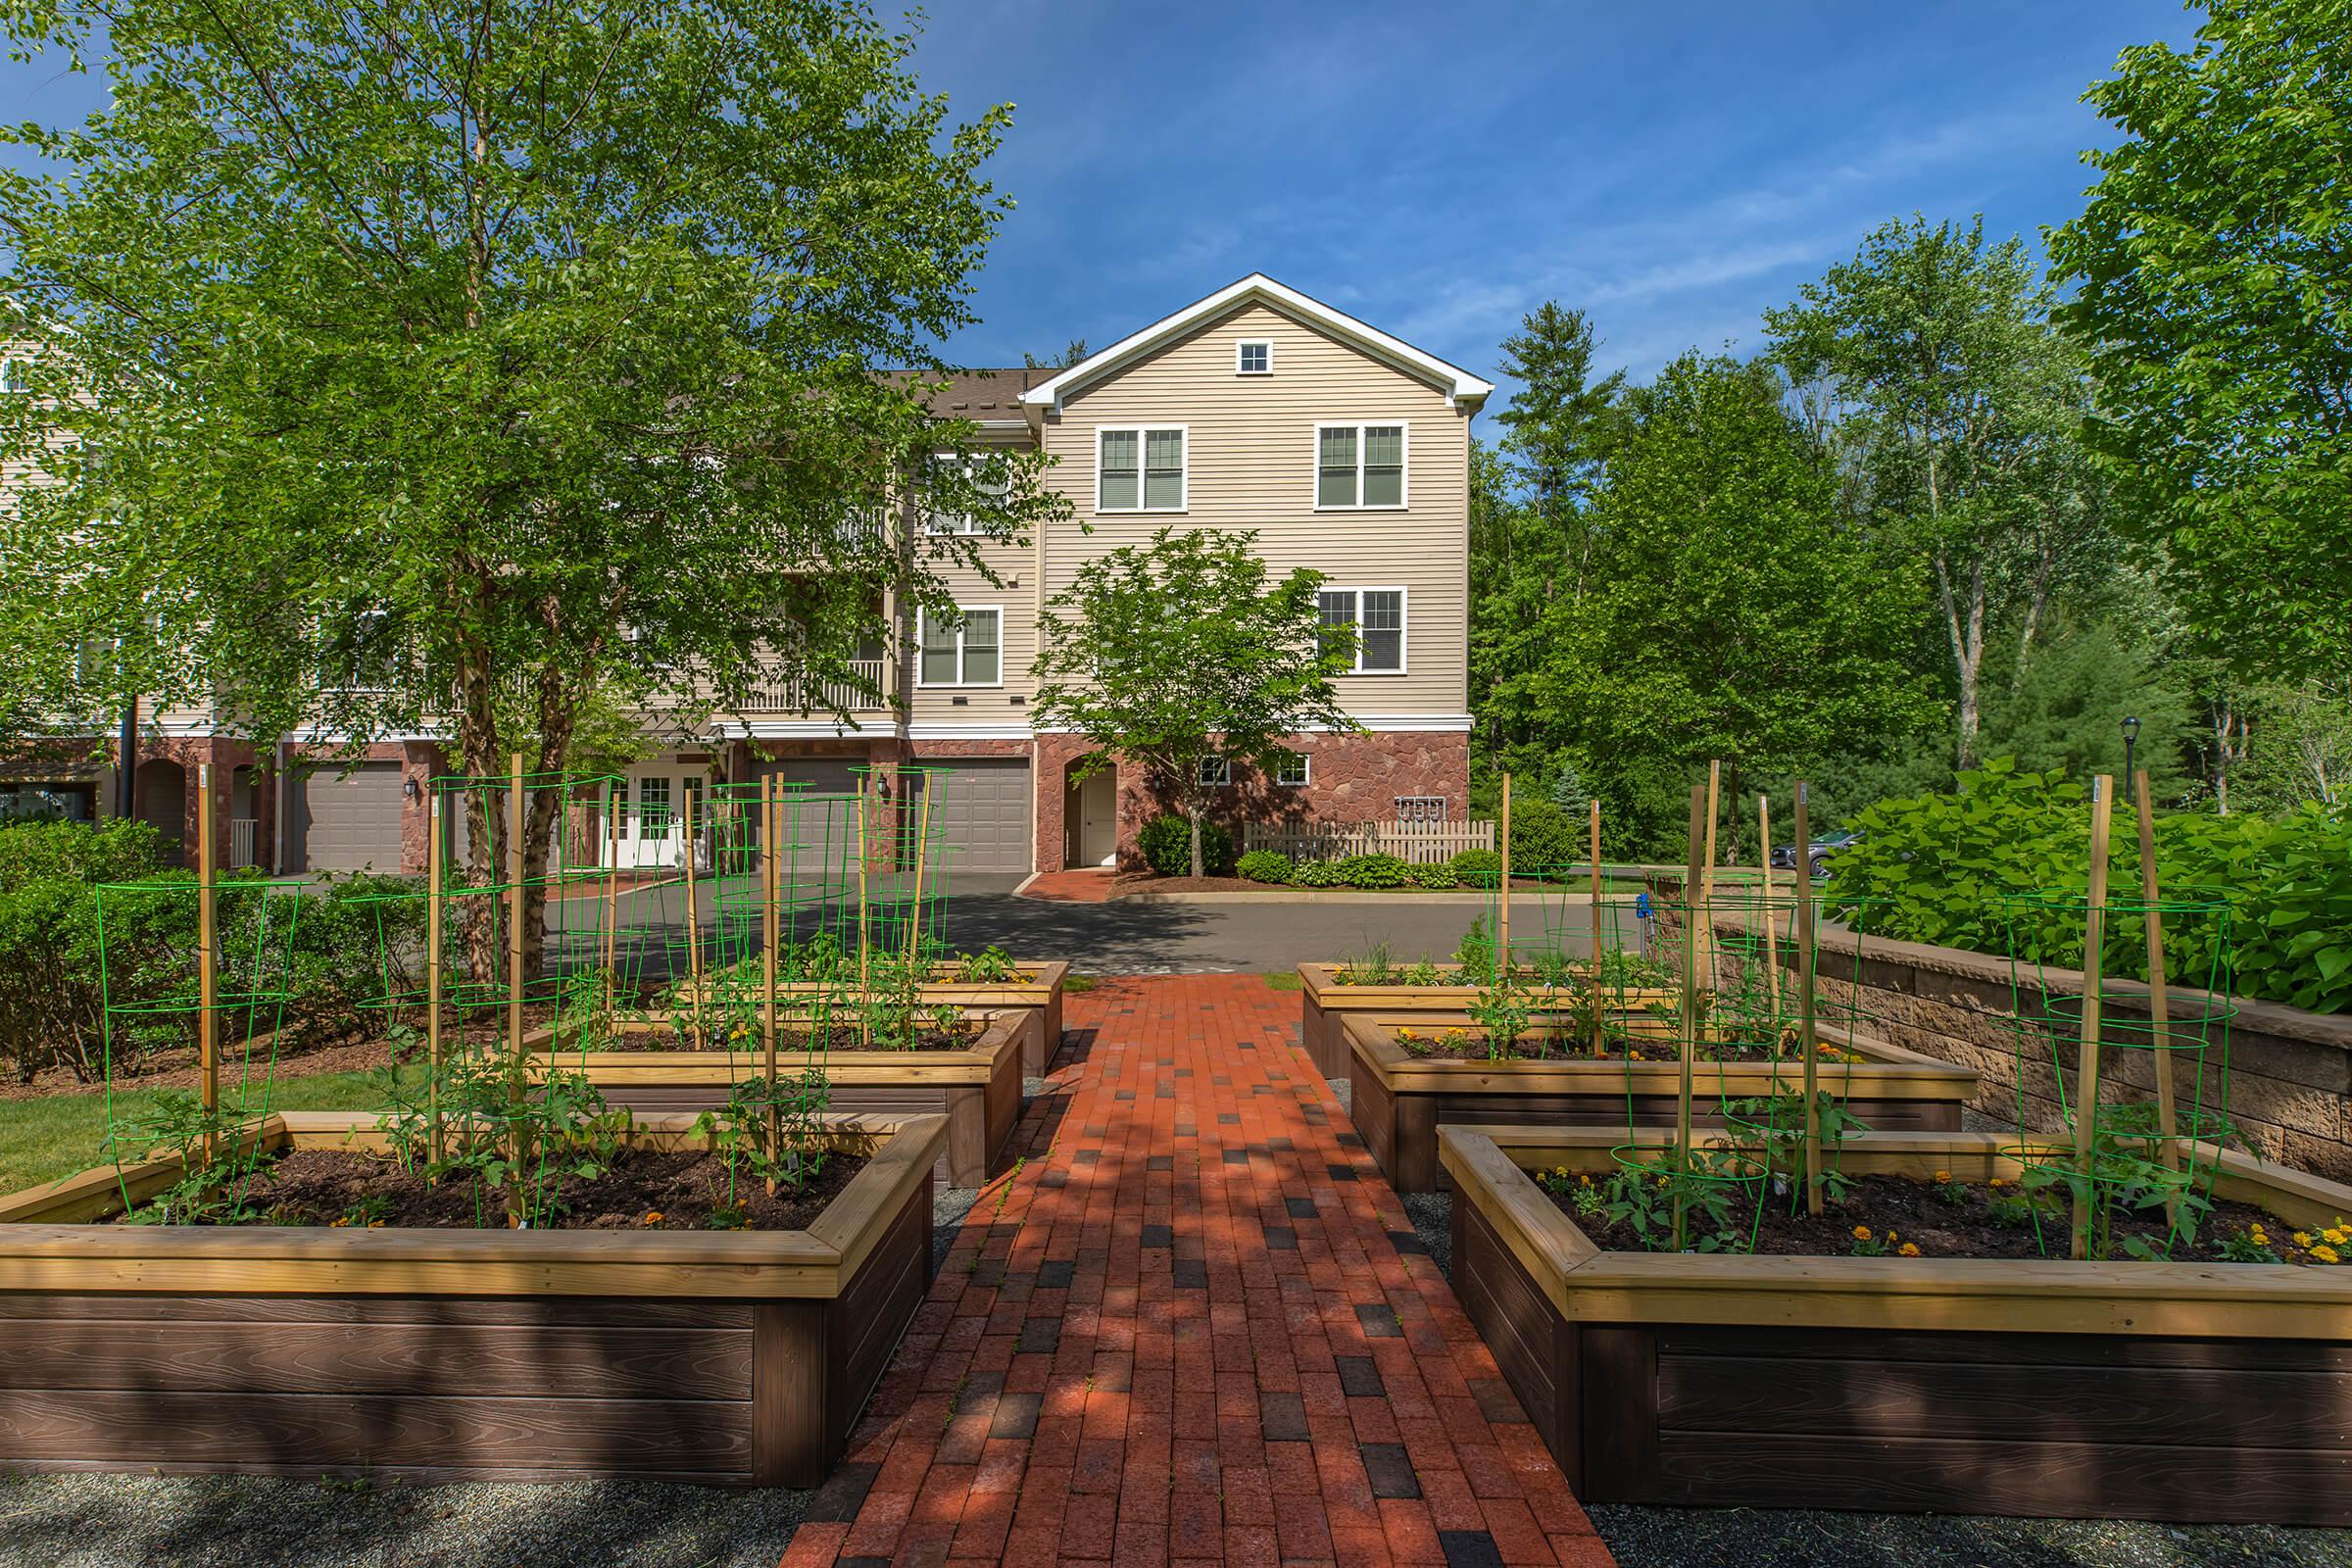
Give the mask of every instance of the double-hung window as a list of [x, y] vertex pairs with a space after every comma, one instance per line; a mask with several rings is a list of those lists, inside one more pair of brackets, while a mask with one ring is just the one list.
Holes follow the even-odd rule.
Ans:
[[1274, 780], [1278, 785], [1288, 787], [1304, 787], [1310, 782], [1310, 765], [1308, 756], [1302, 753], [1286, 751], [1280, 757]]
[[946, 620], [925, 610], [920, 616], [919, 643], [919, 679], [923, 686], [996, 686], [1002, 684], [1001, 610], [994, 608], [959, 608], [960, 621]]
[[1187, 503], [1188, 430], [1182, 426], [1156, 427], [1107, 427], [1098, 430], [1098, 512], [1183, 512]]
[[[1009, 490], [1009, 475], [1002, 458], [984, 455], [969, 459], [961, 465], [961, 475], [970, 488], [991, 505], [1000, 505]], [[936, 535], [973, 535], [988, 532], [988, 520], [974, 513], [944, 507], [926, 507], [926, 531]], [[958, 466], [953, 454], [936, 454], [931, 465], [936, 481], [955, 479]]]
[[1403, 673], [1405, 669], [1406, 590], [1400, 588], [1324, 589], [1319, 593], [1319, 615], [1321, 626], [1334, 629], [1332, 643], [1340, 643], [1337, 628], [1352, 628], [1355, 642], [1352, 673]]
[[671, 804], [670, 779], [664, 776], [647, 776], [638, 779], [638, 834], [641, 839], [661, 838], [669, 832]]
[[1316, 425], [1315, 505], [1320, 510], [1351, 510], [1400, 508], [1407, 504], [1406, 464], [1407, 427], [1402, 423], [1380, 424], [1325, 423]]
[[1202, 758], [1199, 763], [1197, 783], [1204, 787], [1226, 787], [1232, 783], [1232, 771], [1230, 760], [1221, 758]]

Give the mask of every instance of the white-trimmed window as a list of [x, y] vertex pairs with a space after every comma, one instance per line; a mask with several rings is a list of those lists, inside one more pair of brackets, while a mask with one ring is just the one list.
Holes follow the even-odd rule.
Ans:
[[1236, 344], [1236, 373], [1242, 375], [1266, 375], [1271, 373], [1272, 362], [1272, 345], [1269, 339], [1243, 339]]
[[1310, 763], [1308, 754], [1287, 751], [1281, 755], [1275, 774], [1275, 783], [1285, 787], [1304, 787], [1310, 783]]
[[919, 683], [924, 686], [968, 686], [991, 687], [1002, 685], [1001, 609], [995, 608], [958, 607], [960, 622], [946, 621], [925, 611], [919, 617]]
[[1221, 758], [1203, 758], [1199, 764], [1197, 782], [1202, 787], [1226, 787], [1232, 783], [1232, 771], [1230, 760]]
[[1315, 505], [1317, 510], [1371, 510], [1403, 508], [1407, 503], [1407, 426], [1402, 423], [1318, 423], [1315, 428]]
[[637, 781], [637, 830], [639, 838], [660, 838], [668, 834], [671, 817], [671, 780], [665, 776], [644, 776]]
[[28, 366], [22, 360], [12, 358], [0, 359], [0, 395], [23, 395], [31, 392], [31, 381]]
[[[971, 487], [994, 502], [1001, 502], [1009, 490], [1010, 476], [1002, 458], [981, 454], [963, 461], [963, 470]], [[972, 514], [926, 508], [925, 530], [936, 535], [974, 535], [988, 532], [987, 521]], [[954, 453], [938, 453], [932, 460], [934, 470], [952, 470], [958, 460]]]
[[1187, 505], [1189, 442], [1186, 426], [1099, 427], [1097, 512], [1175, 513], [1184, 511]]
[[1404, 673], [1406, 668], [1406, 592], [1402, 587], [1322, 589], [1318, 601], [1320, 624], [1328, 628], [1352, 627], [1356, 638], [1351, 671], [1355, 673]]

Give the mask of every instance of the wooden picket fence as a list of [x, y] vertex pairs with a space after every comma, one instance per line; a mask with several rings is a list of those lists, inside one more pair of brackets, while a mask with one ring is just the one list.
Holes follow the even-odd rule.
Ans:
[[1272, 850], [1299, 862], [1336, 860], [1362, 854], [1386, 853], [1413, 864], [1440, 863], [1468, 849], [1495, 850], [1495, 824], [1492, 819], [1437, 823], [1363, 822], [1245, 823], [1244, 851]]

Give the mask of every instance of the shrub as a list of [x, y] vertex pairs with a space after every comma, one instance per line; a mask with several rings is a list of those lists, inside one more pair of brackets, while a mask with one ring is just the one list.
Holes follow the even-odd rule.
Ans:
[[1339, 861], [1336, 869], [1342, 885], [1364, 889], [1391, 889], [1411, 886], [1411, 867], [1398, 857], [1382, 852], [1349, 857]]
[[1331, 888], [1345, 885], [1337, 861], [1302, 861], [1296, 866], [1292, 880], [1293, 885], [1307, 888]]
[[[1191, 822], [1180, 813], [1163, 813], [1148, 820], [1138, 837], [1139, 850], [1151, 869], [1162, 876], [1189, 876], [1191, 872]], [[1224, 875], [1233, 872], [1236, 847], [1230, 831], [1213, 821], [1203, 821], [1201, 831], [1202, 860], [1204, 875]]]
[[1549, 800], [1533, 796], [1513, 801], [1509, 840], [1514, 876], [1529, 876], [1583, 863], [1587, 858], [1587, 824], [1572, 817]]
[[1501, 856], [1496, 850], [1473, 849], [1457, 853], [1450, 861], [1450, 868], [1461, 884], [1479, 888], [1494, 888], [1500, 883]]
[[1461, 880], [1450, 861], [1429, 864], [1417, 864], [1409, 868], [1410, 879], [1413, 886], [1428, 890], [1445, 890], [1459, 887]]
[[1246, 880], [1274, 885], [1286, 885], [1294, 879], [1294, 866], [1290, 858], [1278, 852], [1261, 850], [1246, 853], [1236, 861], [1236, 874]]
[[[1962, 775], [1954, 792], [1879, 802], [1852, 819], [1865, 838], [1832, 859], [1827, 901], [1833, 911], [1866, 934], [2013, 956], [2021, 962], [2078, 968], [2082, 962], [2088, 834], [2087, 790], [2060, 775], [2020, 772], [2010, 759]], [[2165, 967], [2175, 985], [2211, 987], [2319, 1012], [2352, 1011], [2352, 818], [2315, 806], [2279, 817], [2164, 813], [2155, 822], [2160, 897], [2166, 902], [2212, 901], [2227, 908], [2227, 943], [2219, 918], [2167, 911]], [[2109, 917], [2102, 962], [2109, 977], [2146, 978], [2144, 931], [2137, 917]], [[2125, 801], [2119, 798], [2109, 877], [2111, 901], [2138, 903], [2138, 842]]]

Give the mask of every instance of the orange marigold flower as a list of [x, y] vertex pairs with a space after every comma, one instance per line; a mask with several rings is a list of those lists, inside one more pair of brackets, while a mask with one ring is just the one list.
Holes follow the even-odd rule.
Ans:
[[644, 1216], [641, 1223], [648, 1226], [656, 1225], [662, 1222], [664, 1216], [661, 1211], [648, 1211]]
[[1937, 1183], [1948, 1183], [1951, 1179], [1950, 1172], [1943, 1170], [1939, 1170], [1934, 1173], [1933, 1180]]
[[1916, 1244], [1904, 1242], [1898, 1250], [1899, 1255], [1909, 1257], [1916, 1257], [1920, 1255], [1920, 1250]]
[[1873, 1239], [1873, 1232], [1868, 1226], [1856, 1225], [1852, 1233], [1856, 1240], [1867, 1241]]

